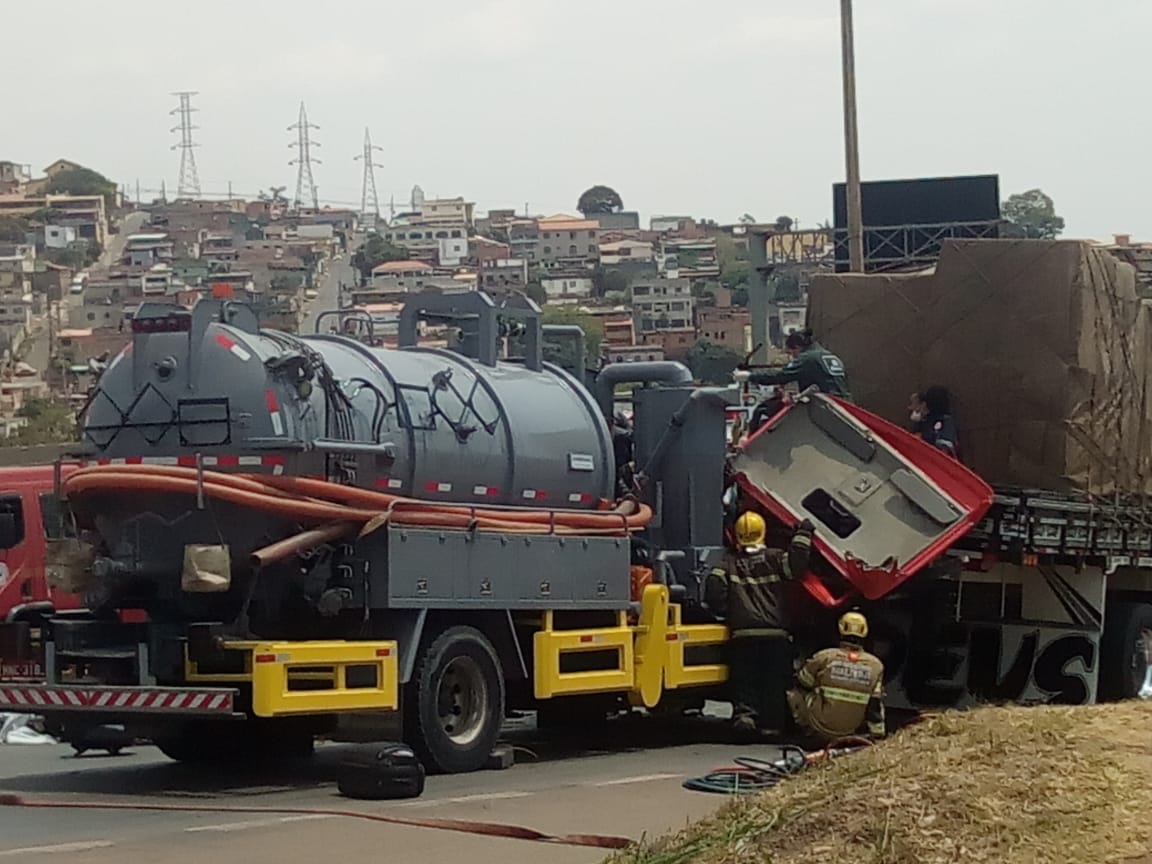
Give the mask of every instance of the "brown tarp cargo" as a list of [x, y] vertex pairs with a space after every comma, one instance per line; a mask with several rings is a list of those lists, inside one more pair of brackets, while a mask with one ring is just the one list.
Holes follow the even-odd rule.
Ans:
[[951, 390], [964, 462], [994, 485], [1098, 494], [1152, 492], [1152, 414], [1149, 397], [1152, 384], [1152, 313], [1138, 298], [1134, 270], [1104, 251], [1078, 241], [975, 240], [946, 242], [934, 274], [889, 276], [851, 274], [814, 277], [810, 291], [808, 320], [818, 341], [843, 358], [855, 402], [887, 418], [907, 425], [909, 395], [937, 383]]

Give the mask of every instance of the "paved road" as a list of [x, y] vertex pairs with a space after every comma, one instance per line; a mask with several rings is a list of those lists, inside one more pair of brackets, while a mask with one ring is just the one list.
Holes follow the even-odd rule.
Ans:
[[[317, 283], [318, 297], [307, 304], [307, 316], [302, 326], [305, 334], [313, 334], [317, 318], [324, 312], [339, 310], [339, 287], [341, 283], [348, 285], [353, 285], [357, 273], [351, 264], [351, 255], [359, 241], [354, 241], [349, 243], [350, 249], [348, 254], [340, 255], [328, 262], [326, 271], [321, 275]], [[337, 322], [331, 318], [325, 322], [325, 328]]]
[[[424, 797], [406, 802], [354, 802], [337, 795], [332, 777], [346, 744], [324, 744], [310, 760], [251, 773], [209, 774], [169, 762], [149, 746], [119, 757], [75, 756], [58, 746], [0, 748], [0, 789], [37, 800], [204, 805], [224, 807], [336, 808], [420, 818], [463, 819], [519, 825], [554, 834], [583, 833], [639, 838], [674, 830], [720, 806], [722, 797], [683, 791], [682, 778], [728, 763], [738, 754], [773, 755], [771, 746], [726, 745], [723, 725], [709, 719], [666, 724], [650, 718], [612, 725], [599, 741], [583, 739], [580, 747], [562, 738], [546, 738], [528, 728], [508, 734], [527, 748], [512, 770], [429, 778]], [[107, 864], [212, 860], [214, 864], [275, 862], [313, 859], [354, 860], [362, 856], [397, 864], [450, 860], [455, 856], [513, 864], [551, 859], [562, 864], [601, 861], [605, 851], [358, 821], [319, 814], [287, 815], [0, 808], [0, 861], [44, 860], [67, 854], [70, 864]]]

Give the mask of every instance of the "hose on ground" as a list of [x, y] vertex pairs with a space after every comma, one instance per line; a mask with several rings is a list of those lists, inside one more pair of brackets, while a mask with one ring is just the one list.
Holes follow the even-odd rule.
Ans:
[[854, 736], [831, 742], [820, 750], [808, 752], [797, 746], [785, 745], [780, 748], [782, 752], [780, 759], [771, 761], [745, 756], [734, 759], [735, 766], [716, 769], [704, 775], [687, 779], [681, 784], [686, 790], [722, 794], [744, 794], [766, 790], [774, 787], [784, 780], [801, 772], [812, 764], [858, 751], [874, 744], [870, 739]]
[[479, 508], [466, 505], [431, 502], [306, 478], [224, 473], [179, 466], [149, 465], [111, 465], [80, 468], [63, 481], [62, 490], [66, 497], [82, 504], [85, 496], [104, 494], [158, 493], [208, 497], [279, 516], [312, 527], [338, 522], [354, 523], [370, 530], [384, 524], [464, 530], [486, 530], [516, 534], [599, 535], [622, 536], [645, 527], [653, 517], [649, 506], [630, 500], [620, 501], [613, 509], [595, 511]]

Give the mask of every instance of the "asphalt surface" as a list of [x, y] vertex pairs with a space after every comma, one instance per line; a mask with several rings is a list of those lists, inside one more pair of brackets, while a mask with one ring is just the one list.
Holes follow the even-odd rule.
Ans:
[[[509, 770], [428, 778], [424, 796], [405, 802], [360, 802], [341, 797], [335, 787], [336, 769], [347, 744], [322, 744], [312, 758], [260, 769], [209, 771], [170, 762], [150, 746], [138, 746], [117, 757], [93, 754], [77, 757], [60, 745], [0, 747], [0, 790], [34, 801], [128, 804], [127, 810], [0, 808], [0, 861], [44, 861], [67, 854], [69, 862], [100, 864], [213, 860], [213, 864], [296, 861], [322, 856], [344, 860], [362, 856], [397, 864], [444, 860], [457, 855], [504, 864], [550, 859], [560, 862], [602, 861], [607, 850], [491, 837], [444, 830], [391, 825], [333, 816], [322, 811], [334, 809], [424, 819], [474, 820], [520, 826], [552, 834], [599, 834], [639, 840], [680, 828], [720, 807], [724, 797], [682, 790], [682, 780], [730, 763], [737, 754], [775, 758], [775, 748], [763, 743], [732, 745], [724, 722], [711, 717], [671, 721], [640, 717], [607, 725], [600, 734], [569, 738], [536, 732], [529, 719], [509, 725], [505, 737], [517, 746], [517, 764]], [[264, 807], [310, 811], [290, 814], [153, 812], [134, 808], [156, 804], [221, 808]]]

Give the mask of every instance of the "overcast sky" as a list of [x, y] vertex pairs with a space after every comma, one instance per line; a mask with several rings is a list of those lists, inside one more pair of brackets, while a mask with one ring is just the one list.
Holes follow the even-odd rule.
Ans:
[[[383, 208], [392, 194], [401, 203], [418, 182], [429, 196], [464, 195], [479, 206], [571, 212], [581, 190], [594, 183], [612, 184], [641, 215], [686, 214], [731, 222], [747, 211], [765, 222], [785, 213], [808, 226], [831, 216], [831, 184], [844, 176], [837, 0], [442, 0], [438, 2], [255, 0], [111, 0], [58, 0], [50, 5], [4, 4], [5, 64], [9, 72], [0, 122], [0, 157], [43, 167], [59, 156], [82, 162], [127, 185], [174, 190], [178, 169], [172, 90], [197, 90], [198, 162], [203, 192], [248, 194], [278, 184], [296, 190], [288, 127], [304, 99], [319, 142], [315, 178], [322, 200], [360, 205], [360, 163], [354, 161], [367, 125], [379, 146], [377, 181]], [[1142, 199], [1150, 183], [1147, 36], [1152, 30], [1152, 1], [1138, 0], [856, 0], [857, 60], [862, 172], [865, 180], [987, 172], [1000, 174], [1002, 195], [1039, 186], [1052, 196], [1071, 236], [1105, 237], [1121, 231], [1152, 241], [1152, 213]]]

